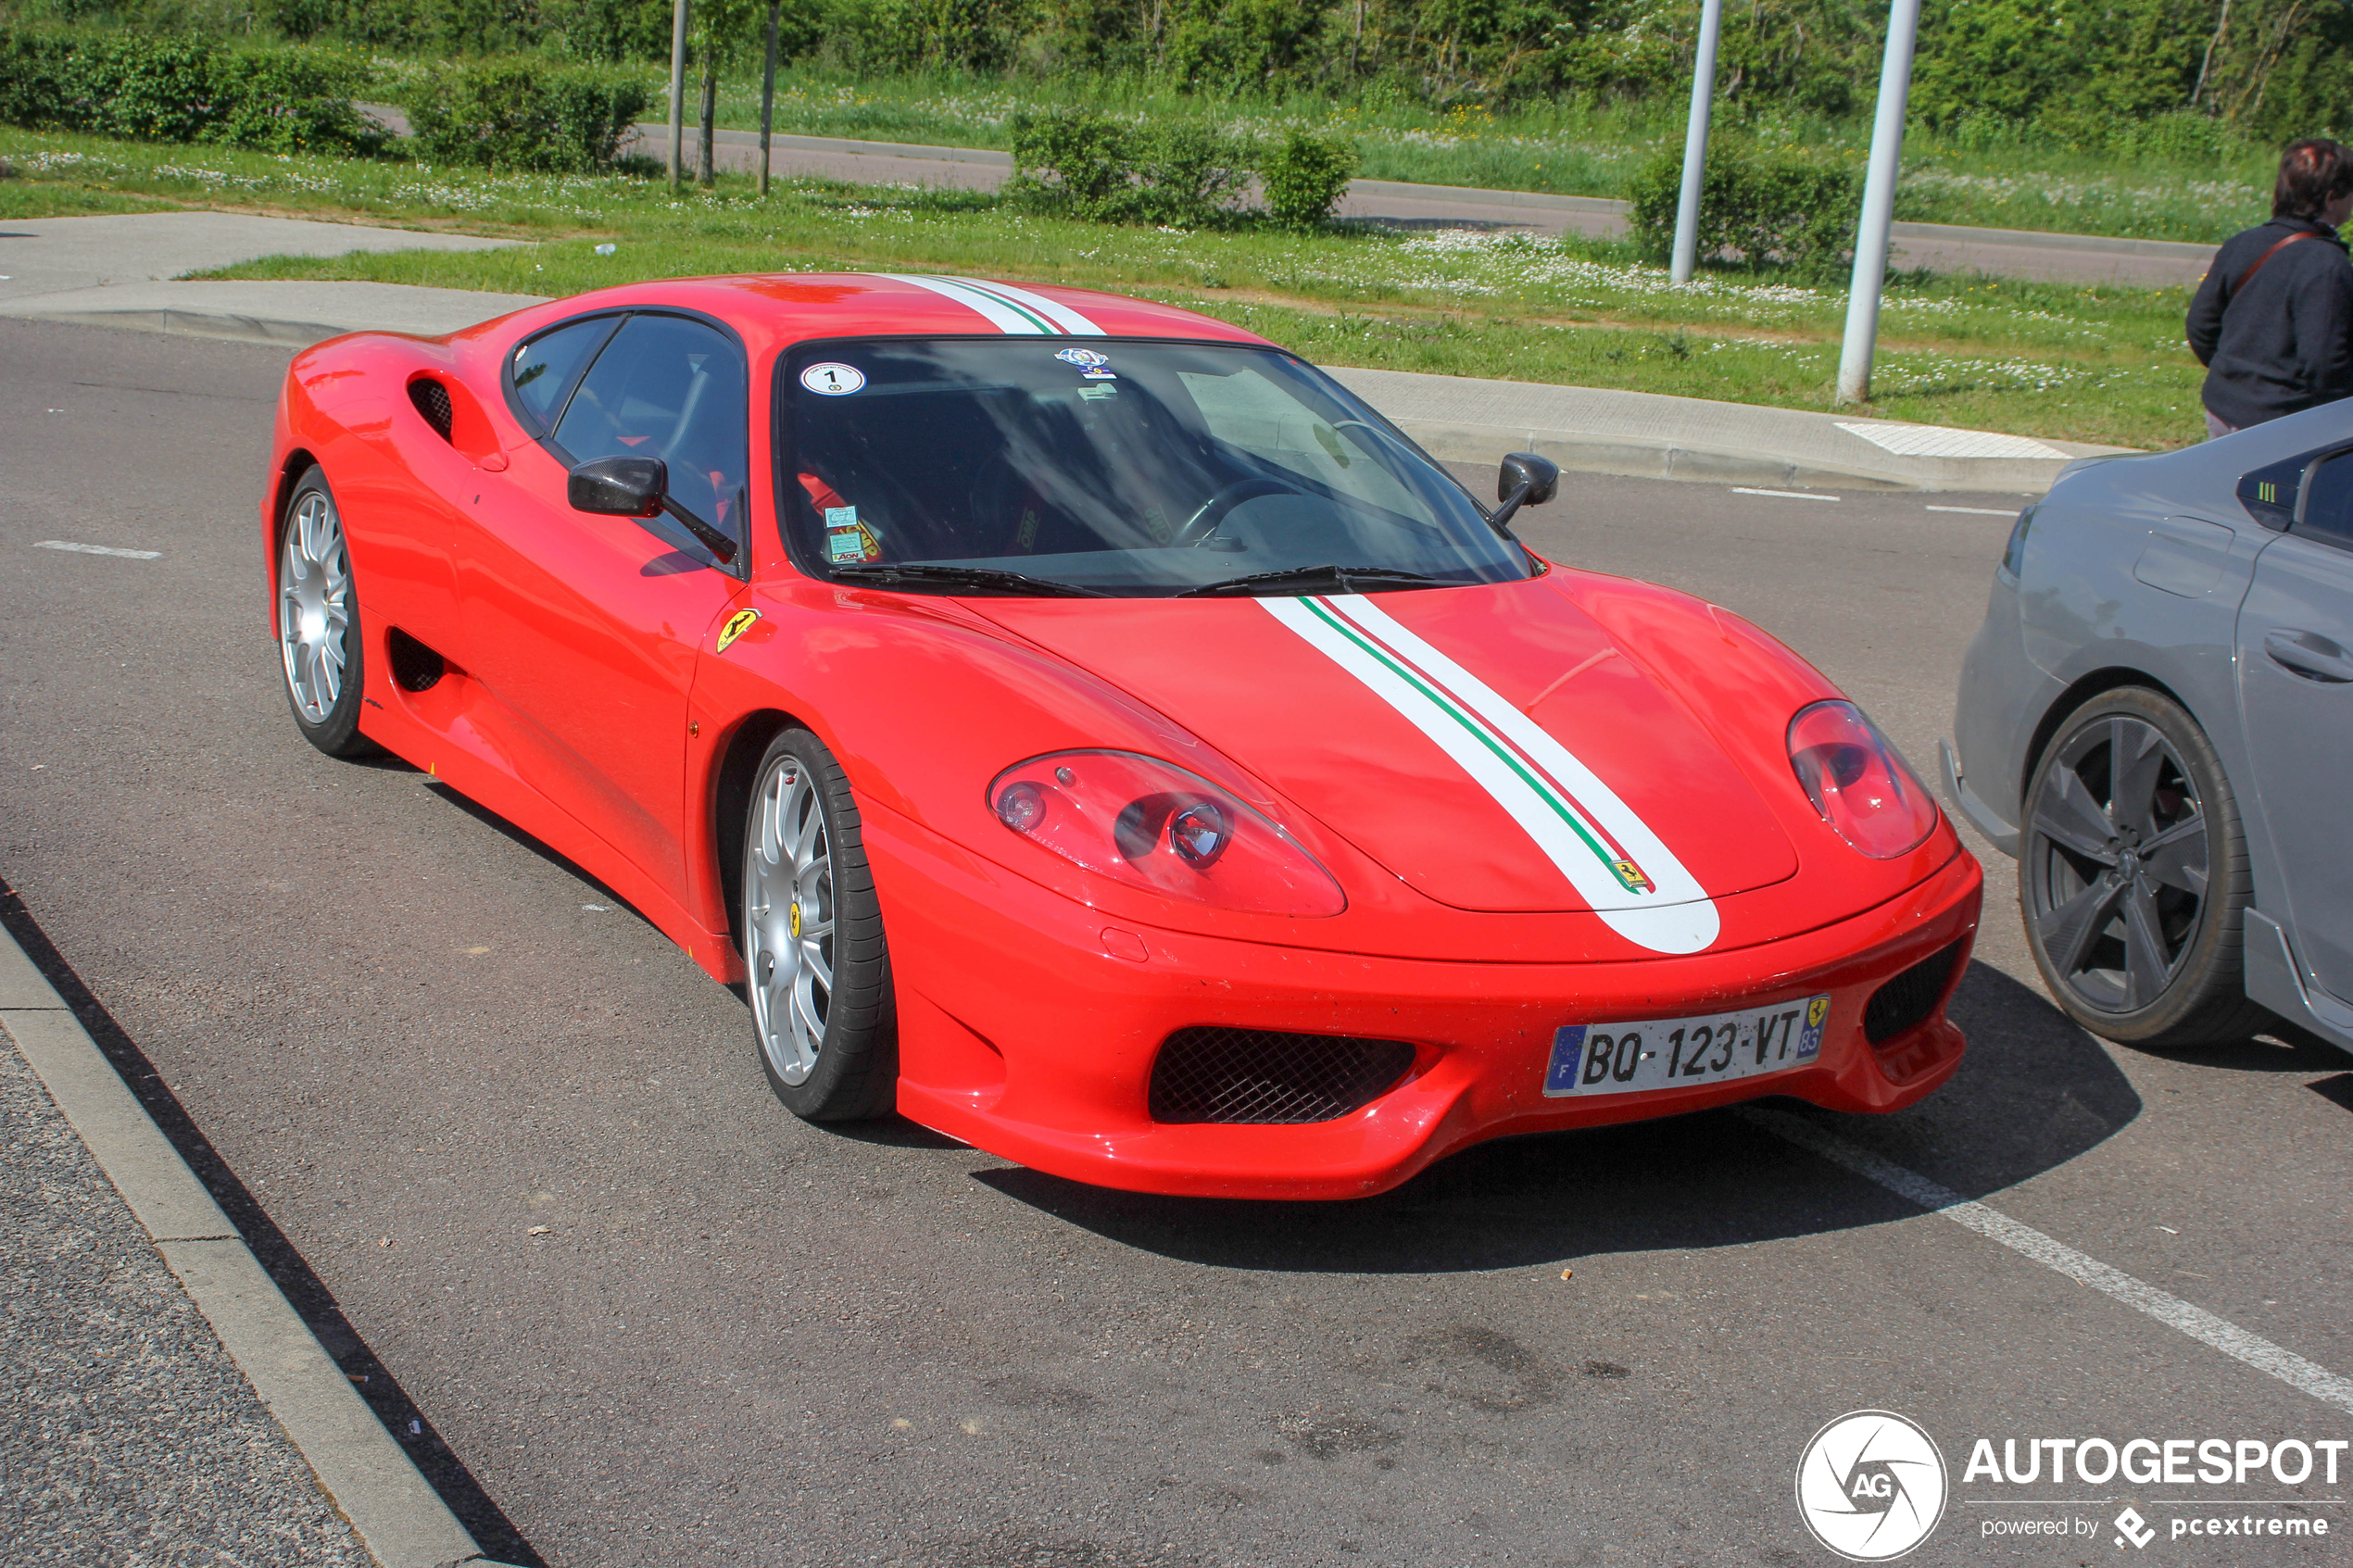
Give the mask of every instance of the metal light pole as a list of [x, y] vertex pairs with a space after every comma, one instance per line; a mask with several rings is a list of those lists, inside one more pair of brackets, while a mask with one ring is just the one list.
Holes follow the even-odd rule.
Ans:
[[1893, 204], [1899, 169], [1920, 0], [1892, 0], [1873, 135], [1857, 235], [1835, 399], [1843, 405], [1868, 399], [1889, 245]]
[[684, 99], [690, 0], [674, 0], [673, 42], [670, 82], [668, 172], [670, 192], [673, 199], [680, 194], [683, 164]]
[[768, 9], [765, 58], [761, 105], [760, 144], [761, 164], [759, 191], [762, 198], [769, 196], [771, 179], [771, 135], [774, 95], [780, 6], [776, 0], [772, 0]]
[[1718, 51], [1722, 0], [1704, 0], [1695, 59], [1693, 82], [1677, 220], [1670, 266], [1671, 282], [1689, 282], [1695, 270], [1698, 229], [1706, 148]]

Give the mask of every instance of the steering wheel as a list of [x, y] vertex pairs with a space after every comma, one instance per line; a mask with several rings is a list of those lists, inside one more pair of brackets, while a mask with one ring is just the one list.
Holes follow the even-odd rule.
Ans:
[[1238, 507], [1249, 501], [1275, 495], [1305, 495], [1303, 491], [1268, 476], [1253, 475], [1234, 482], [1221, 488], [1181, 526], [1170, 541], [1172, 546], [1200, 547], [1214, 535], [1227, 516]]

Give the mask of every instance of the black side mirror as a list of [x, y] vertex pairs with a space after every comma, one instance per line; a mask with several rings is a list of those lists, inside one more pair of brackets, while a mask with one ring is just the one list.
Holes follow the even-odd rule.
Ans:
[[732, 563], [739, 551], [736, 541], [686, 509], [667, 493], [667, 465], [660, 458], [615, 455], [580, 464], [569, 472], [567, 490], [569, 503], [575, 510], [647, 521], [666, 511], [694, 534], [723, 565]]
[[1511, 517], [1523, 506], [1544, 504], [1554, 498], [1557, 492], [1559, 474], [1558, 465], [1537, 454], [1522, 452], [1506, 455], [1500, 467], [1498, 488], [1499, 508], [1489, 521], [1500, 532], [1504, 532]]
[[573, 468], [568, 477], [568, 500], [574, 509], [596, 514], [647, 520], [661, 513], [667, 488], [666, 463], [657, 458], [630, 456], [616, 456], [595, 459]]

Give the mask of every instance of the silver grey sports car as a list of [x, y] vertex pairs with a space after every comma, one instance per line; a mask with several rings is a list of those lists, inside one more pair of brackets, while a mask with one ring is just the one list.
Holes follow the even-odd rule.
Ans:
[[2028, 942], [2054, 997], [2086, 1028], [2115, 1040], [2172, 1046], [2245, 1036], [2264, 1027], [2266, 1010], [2353, 1051], [2353, 403], [2294, 415], [2175, 453], [2079, 461], [2018, 519], [1964, 666], [1952, 741], [1942, 747], [1944, 792], [1953, 806], [2020, 865], [2020, 897]]

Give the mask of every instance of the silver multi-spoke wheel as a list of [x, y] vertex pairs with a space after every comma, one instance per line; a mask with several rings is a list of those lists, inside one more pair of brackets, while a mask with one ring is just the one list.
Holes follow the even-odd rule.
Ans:
[[2164, 734], [2143, 719], [2114, 713], [2066, 735], [2033, 799], [2031, 822], [2032, 917], [2040, 946], [2065, 985], [2083, 1002], [2104, 1012], [2132, 1013], [2155, 1005], [2183, 968], [2205, 912], [2208, 882], [2208, 822], [2189, 769]]
[[298, 497], [284, 532], [279, 577], [278, 622], [288, 689], [298, 714], [308, 723], [326, 724], [344, 689], [346, 671], [351, 663], [351, 583], [348, 555], [341, 521], [331, 496], [320, 489], [305, 489]]
[[773, 1071], [787, 1085], [800, 1085], [816, 1067], [830, 1014], [835, 983], [836, 920], [832, 847], [816, 781], [801, 759], [787, 754], [772, 759], [759, 782], [748, 836], [744, 888], [749, 993], [759, 1038]]

